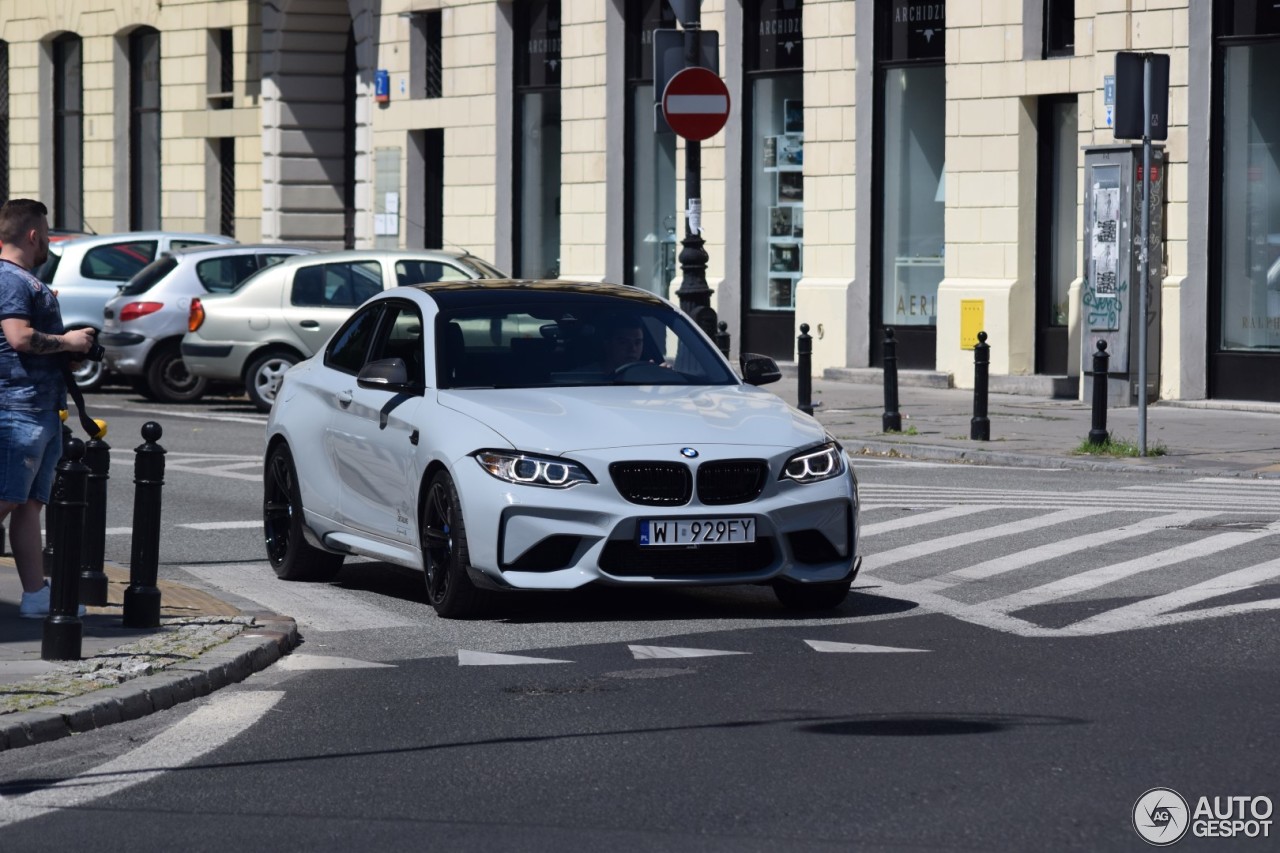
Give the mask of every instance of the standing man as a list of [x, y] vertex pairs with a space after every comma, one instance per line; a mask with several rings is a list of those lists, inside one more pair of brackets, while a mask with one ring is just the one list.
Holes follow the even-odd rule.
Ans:
[[65, 353], [88, 353], [95, 337], [91, 329], [65, 332], [55, 294], [31, 273], [48, 258], [47, 207], [32, 199], [11, 199], [0, 207], [0, 362], [0, 522], [9, 515], [11, 547], [24, 590], [19, 612], [22, 617], [39, 618], [49, 614], [50, 590], [42, 570], [41, 511], [48, 502], [62, 446], [62, 432], [59, 411], [65, 407], [66, 390], [60, 366]]

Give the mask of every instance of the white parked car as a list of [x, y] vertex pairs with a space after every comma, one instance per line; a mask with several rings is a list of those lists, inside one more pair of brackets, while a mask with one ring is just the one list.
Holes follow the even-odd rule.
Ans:
[[356, 311], [321, 351], [286, 373], [268, 422], [264, 474], [264, 529], [267, 554], [279, 577], [291, 580], [332, 579], [348, 553], [424, 570], [429, 600], [442, 617], [463, 617], [477, 612], [487, 589], [570, 589], [593, 583], [624, 585], [772, 584], [783, 605], [807, 609], [837, 607], [857, 573], [858, 488], [842, 447], [817, 422], [757, 385], [778, 379], [777, 365], [765, 356], [742, 356], [743, 382], [700, 330], [674, 304], [636, 288], [604, 284], [476, 280], [398, 287], [373, 297]]

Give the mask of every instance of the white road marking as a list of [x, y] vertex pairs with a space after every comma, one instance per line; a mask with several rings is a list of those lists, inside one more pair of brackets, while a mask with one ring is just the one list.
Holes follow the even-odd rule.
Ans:
[[106, 403], [99, 404], [95, 402], [95, 409], [104, 410], [126, 411], [131, 414], [153, 414], [167, 417], [175, 417], [206, 421], [212, 421], [242, 423], [265, 425], [267, 421], [267, 415], [256, 416], [248, 415], [227, 415], [208, 412], [190, 411], [182, 411], [176, 408], [157, 409], [145, 407], [123, 406]]
[[106, 528], [104, 532], [108, 535], [128, 535], [132, 533], [132, 527], [112, 527], [110, 528]]
[[998, 508], [994, 506], [974, 505], [952, 506], [931, 512], [915, 514], [891, 520], [861, 525], [859, 531], [860, 538], [898, 530], [935, 523], [953, 518], [966, 516]]
[[1109, 512], [1108, 508], [1090, 507], [1078, 507], [1008, 523], [928, 540], [865, 556], [866, 570], [873, 574], [881, 569], [894, 564], [981, 541], [1024, 533], [1044, 527], [1065, 523]]
[[[1082, 633], [1108, 632], [1130, 628], [1148, 621], [1154, 617], [1212, 598], [1243, 590], [1280, 576], [1280, 559], [1273, 559], [1256, 565], [1238, 570], [1162, 595], [1149, 598], [1107, 611], [1072, 625], [1074, 631]], [[1280, 598], [1271, 601], [1274, 607], [1280, 607]]]
[[301, 654], [295, 652], [280, 659], [276, 665], [278, 668], [289, 671], [306, 671], [339, 670], [377, 668], [396, 668], [391, 664], [367, 661], [345, 657]]
[[749, 654], [745, 652], [704, 649], [652, 646], [644, 645], [629, 645], [628, 647], [636, 660], [653, 659], [695, 658], [704, 657]]
[[532, 657], [508, 654], [488, 653], [459, 649], [457, 653], [459, 666], [523, 665], [573, 663], [573, 661]]
[[994, 612], [1008, 613], [1093, 590], [1105, 585], [1148, 571], [1207, 556], [1275, 533], [1270, 528], [1259, 531], [1243, 531], [1223, 533], [1130, 560], [1079, 573], [999, 598], [983, 602], [981, 607]]
[[400, 616], [389, 610], [366, 602], [358, 596], [339, 588], [323, 584], [288, 583], [277, 579], [267, 563], [247, 563], [226, 565], [182, 566], [183, 570], [213, 586], [252, 600], [273, 611], [293, 617], [300, 625], [319, 632], [331, 632], [416, 627], [421, 627], [422, 621]]
[[234, 529], [242, 529], [261, 528], [263, 524], [262, 519], [247, 521], [204, 522], [177, 524], [178, 527], [204, 531]]
[[1166, 528], [1178, 526], [1214, 514], [1202, 512], [1185, 512], [1144, 519], [1123, 527], [1090, 533], [1053, 542], [940, 575], [911, 584], [909, 588], [936, 591], [974, 580], [982, 580], [1062, 557], [1069, 556], [1102, 545], [1148, 534]]
[[931, 650], [879, 646], [875, 645], [844, 643], [831, 641], [805, 640], [806, 643], [816, 651], [830, 653], [904, 653], [927, 652]]
[[81, 807], [93, 801], [152, 780], [167, 772], [181, 767], [220, 747], [250, 728], [280, 701], [285, 694], [279, 690], [220, 694], [144, 744], [82, 774], [17, 797], [0, 797], [0, 827], [65, 809]]

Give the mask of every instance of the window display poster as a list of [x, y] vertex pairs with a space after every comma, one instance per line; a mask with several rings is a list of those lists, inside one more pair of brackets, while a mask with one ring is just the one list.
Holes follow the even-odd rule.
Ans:
[[770, 245], [770, 271], [776, 273], [796, 273], [800, 272], [801, 247], [797, 244], [781, 244], [775, 243]]
[[777, 199], [780, 204], [803, 202], [803, 174], [799, 172], [780, 172], [777, 174], [778, 184]]

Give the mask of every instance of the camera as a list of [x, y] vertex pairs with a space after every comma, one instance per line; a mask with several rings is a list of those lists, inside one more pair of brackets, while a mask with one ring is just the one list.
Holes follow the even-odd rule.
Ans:
[[101, 362], [105, 354], [105, 350], [103, 346], [95, 341], [87, 352], [82, 354], [77, 354], [77, 360], [83, 359], [95, 362]]

